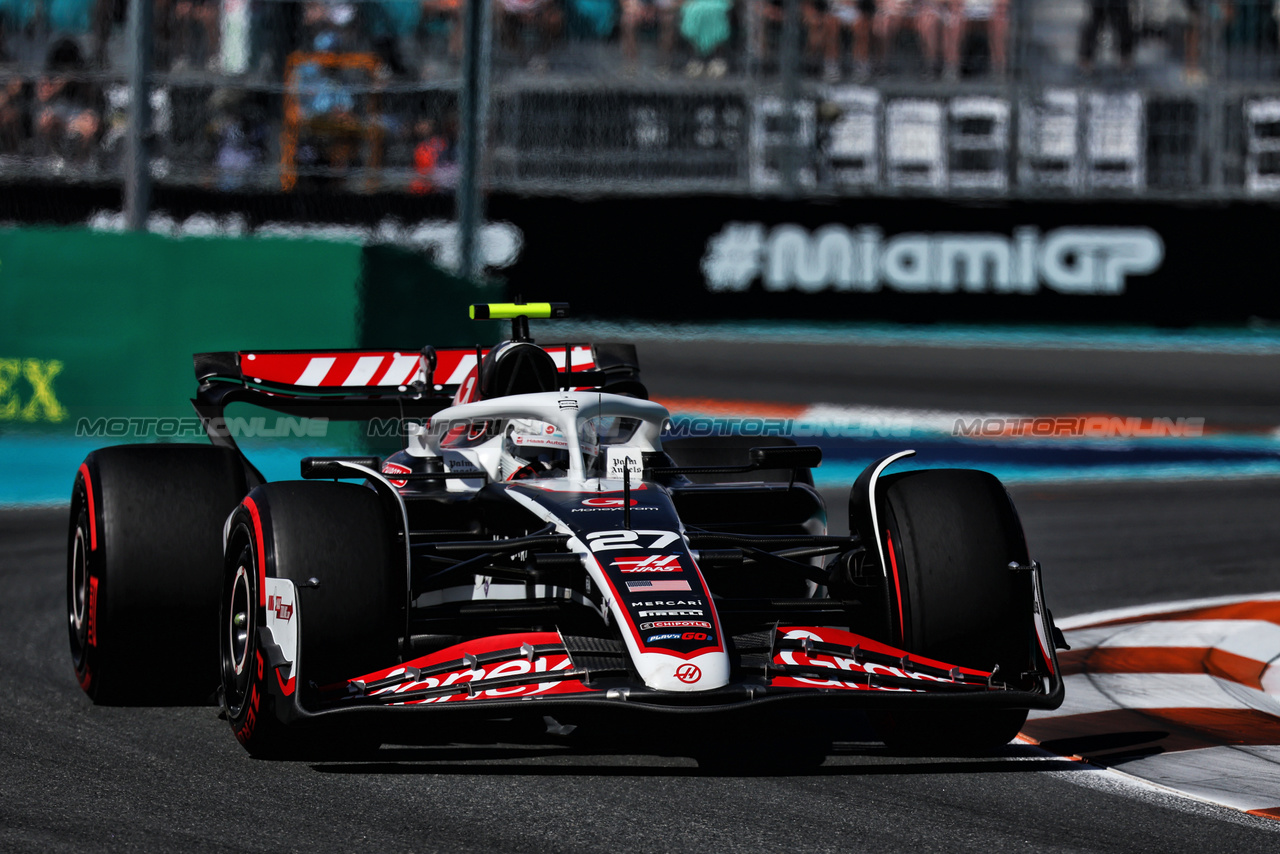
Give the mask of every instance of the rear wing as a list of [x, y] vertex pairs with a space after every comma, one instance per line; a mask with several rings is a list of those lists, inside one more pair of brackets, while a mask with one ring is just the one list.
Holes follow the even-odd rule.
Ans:
[[[384, 393], [407, 392], [411, 385], [422, 391], [453, 393], [488, 352], [488, 348], [442, 349], [427, 347], [420, 351], [335, 350], [317, 351], [243, 351], [199, 354], [195, 356], [196, 377], [202, 383], [210, 381], [230, 381], [303, 394], [320, 390], [350, 390], [353, 394], [367, 389]], [[595, 369], [596, 359], [591, 344], [545, 346], [560, 371], [564, 372], [566, 347], [571, 353], [570, 365], [574, 371]]]
[[[392, 399], [448, 402], [490, 349], [485, 347], [438, 349], [426, 346], [419, 351], [361, 350], [252, 350], [195, 354], [194, 365], [201, 398], [211, 403], [235, 389], [271, 396], [278, 405], [281, 397], [300, 401], [322, 399], [336, 403], [344, 399], [354, 402]], [[564, 378], [564, 388], [586, 389], [626, 387], [631, 394], [640, 383], [635, 346], [628, 344], [563, 344], [543, 346]], [[235, 399], [245, 399], [245, 394], [236, 394]]]

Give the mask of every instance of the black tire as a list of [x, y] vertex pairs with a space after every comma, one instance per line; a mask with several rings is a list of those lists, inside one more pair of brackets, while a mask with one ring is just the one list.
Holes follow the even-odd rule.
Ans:
[[[1009, 562], [1028, 563], [1027, 545], [1017, 514], [1001, 482], [989, 473], [971, 470], [925, 470], [892, 475], [882, 480], [891, 553], [888, 568], [891, 618], [896, 636], [888, 640], [911, 652], [953, 664], [988, 670], [999, 664], [998, 679], [1014, 683], [1031, 668], [1033, 595], [1029, 574], [1008, 569]], [[963, 753], [990, 751], [1012, 741], [1025, 721], [1027, 710], [990, 710], [893, 713], [872, 716], [879, 733], [890, 747], [935, 752], [948, 749]]]
[[301, 481], [266, 484], [254, 489], [230, 518], [223, 578], [219, 655], [224, 711], [238, 740], [255, 756], [266, 758], [296, 758], [350, 752], [351, 745], [377, 746], [369, 739], [323, 737], [315, 732], [291, 730], [282, 720], [265, 685], [277, 675], [264, 665], [260, 628], [265, 626], [266, 615], [259, 575], [287, 579], [297, 584], [297, 690], [305, 707], [318, 687], [341, 682], [397, 661], [398, 619], [397, 597], [403, 593], [403, 552], [399, 551], [381, 499], [372, 489], [351, 484]]
[[192, 705], [210, 702], [218, 684], [216, 633], [222, 565], [222, 525], [246, 491], [246, 474], [241, 460], [233, 451], [204, 445], [121, 445], [91, 452], [76, 475], [70, 507], [67, 585], [70, 650], [79, 684], [96, 704], [112, 705]]

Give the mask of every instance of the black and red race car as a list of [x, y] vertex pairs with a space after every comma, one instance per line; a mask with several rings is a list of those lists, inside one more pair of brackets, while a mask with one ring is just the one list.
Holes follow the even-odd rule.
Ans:
[[[646, 398], [633, 345], [536, 345], [526, 319], [563, 314], [563, 305], [547, 303], [473, 307], [473, 316], [513, 318], [512, 339], [490, 348], [379, 352], [227, 352], [196, 355], [197, 408], [211, 444], [125, 445], [94, 451], [79, 469], [71, 502], [68, 589], [70, 644], [79, 683], [96, 703], [181, 705], [218, 699], [236, 737], [252, 754], [267, 756], [486, 735], [531, 720], [557, 733], [602, 731], [620, 743], [646, 731], [701, 756], [724, 755], [725, 733], [755, 728], [757, 749], [782, 737], [830, 739], [861, 709], [885, 741], [904, 748], [985, 750], [1014, 738], [1030, 709], [1055, 709], [1064, 699], [1053, 626], [1015, 509], [996, 478], [975, 470], [884, 471], [909, 450], [872, 462], [851, 487], [848, 536], [828, 534], [825, 505], [810, 476], [822, 452], [777, 438], [717, 436], [663, 440], [668, 410]], [[267, 482], [237, 446], [223, 414], [232, 403], [246, 403], [295, 417], [398, 424], [401, 448], [390, 455], [303, 457], [299, 479]]]

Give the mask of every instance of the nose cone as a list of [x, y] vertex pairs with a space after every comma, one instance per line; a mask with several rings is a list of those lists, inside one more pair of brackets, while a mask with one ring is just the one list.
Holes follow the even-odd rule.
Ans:
[[646, 685], [656, 690], [685, 692], [704, 691], [723, 687], [729, 682], [730, 670], [728, 655], [722, 651], [713, 651], [687, 659], [683, 659], [673, 655], [656, 653], [643, 653], [634, 658], [637, 668]]

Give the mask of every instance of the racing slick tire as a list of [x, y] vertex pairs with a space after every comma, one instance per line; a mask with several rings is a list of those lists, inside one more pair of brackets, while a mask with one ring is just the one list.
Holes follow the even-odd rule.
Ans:
[[246, 471], [240, 458], [231, 450], [202, 444], [119, 445], [90, 452], [76, 475], [70, 505], [67, 588], [70, 647], [78, 683], [97, 705], [191, 705], [211, 702], [218, 683], [216, 630], [222, 565], [221, 535], [223, 522], [246, 491]]
[[[353, 484], [307, 481], [268, 483], [253, 490], [235, 510], [228, 523], [219, 638], [222, 706], [234, 734], [252, 755], [261, 758], [304, 758], [346, 755], [378, 747], [376, 741], [359, 732], [340, 735], [284, 723], [268, 681], [277, 679], [287, 697], [297, 691], [304, 706], [323, 687], [336, 684], [397, 660], [397, 613], [393, 592], [394, 554], [399, 554], [401, 591], [403, 583], [403, 552], [398, 551], [385, 507], [375, 490]], [[266, 577], [289, 579], [296, 587], [296, 679], [287, 686], [274, 667], [264, 666], [272, 652], [264, 647], [273, 640], [267, 621]]]
[[[984, 471], [952, 469], [914, 471], [891, 475], [882, 480], [887, 508], [889, 580], [894, 639], [907, 651], [950, 663], [989, 671], [999, 664], [997, 679], [1017, 680], [1031, 665], [1033, 597], [1030, 575], [1008, 569], [1011, 560], [1025, 566], [1029, 560], [1025, 538], [1014, 506], [1000, 481]], [[892, 748], [913, 752], [979, 753], [997, 749], [1012, 740], [1026, 721], [1026, 709], [957, 710], [882, 712], [870, 717], [880, 736]]]

